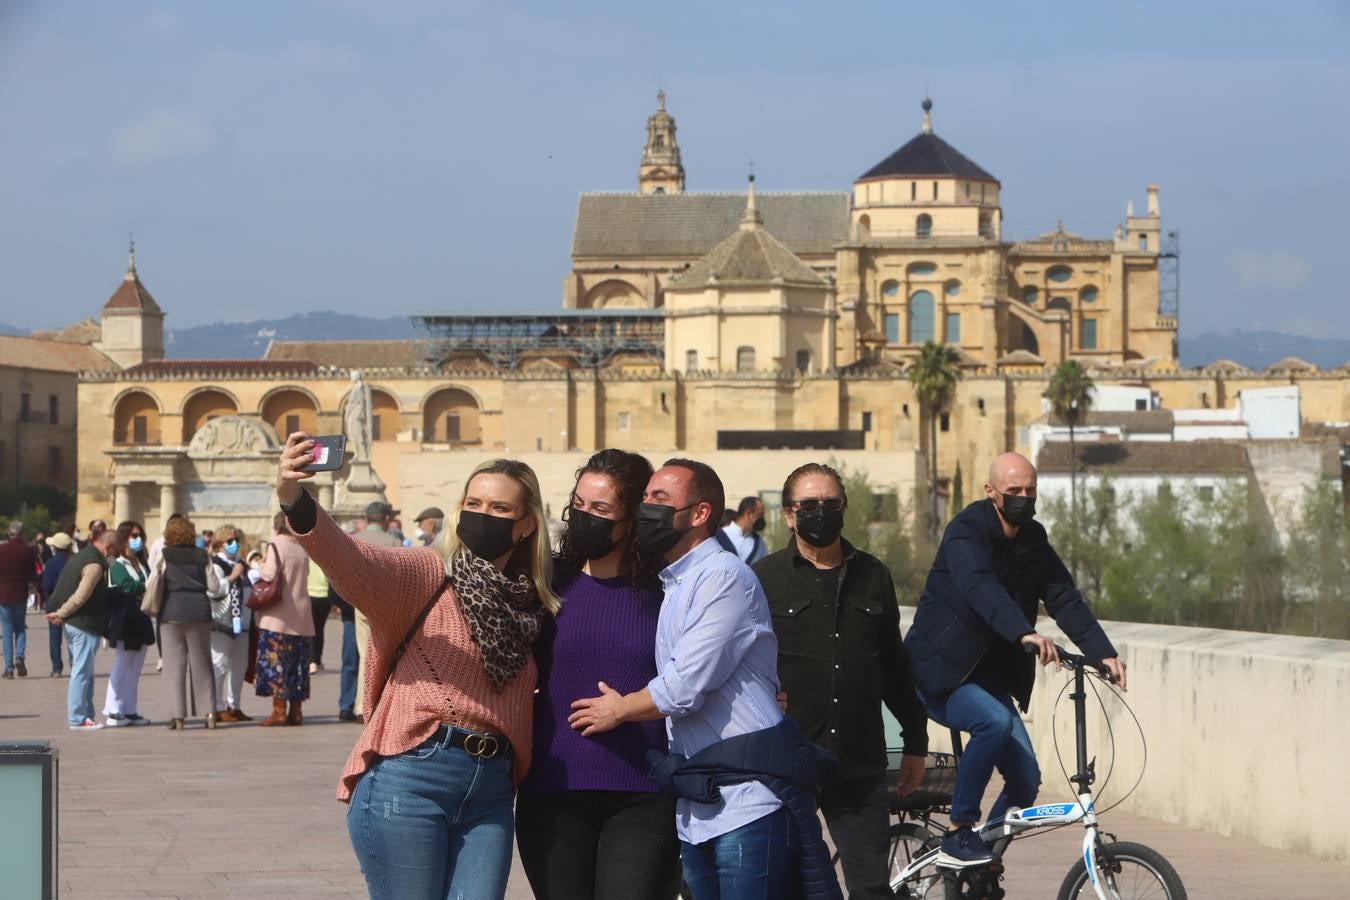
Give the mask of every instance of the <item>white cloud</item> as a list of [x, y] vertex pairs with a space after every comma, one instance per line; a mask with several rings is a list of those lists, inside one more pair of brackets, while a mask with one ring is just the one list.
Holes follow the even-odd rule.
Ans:
[[196, 114], [171, 111], [158, 111], [120, 130], [113, 138], [113, 152], [120, 161], [133, 164], [160, 161], [194, 155], [204, 152], [214, 143], [215, 135], [206, 123]]
[[1297, 288], [1308, 282], [1310, 267], [1306, 261], [1287, 250], [1270, 250], [1266, 251], [1233, 251], [1230, 255], [1230, 261], [1240, 284], [1253, 287]]

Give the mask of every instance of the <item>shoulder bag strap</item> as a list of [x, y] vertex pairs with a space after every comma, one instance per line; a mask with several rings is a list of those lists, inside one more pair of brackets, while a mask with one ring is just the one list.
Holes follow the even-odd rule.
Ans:
[[432, 609], [437, 603], [450, 583], [448, 574], [433, 593], [408, 630], [400, 644], [395, 649], [391, 657], [384, 683], [379, 694], [367, 705], [368, 715], [376, 709], [381, 698], [396, 670], [412, 639], [414, 638]]

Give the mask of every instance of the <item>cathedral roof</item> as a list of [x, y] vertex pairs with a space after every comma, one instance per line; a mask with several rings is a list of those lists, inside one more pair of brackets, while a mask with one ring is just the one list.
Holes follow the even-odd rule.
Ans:
[[924, 99], [924, 119], [921, 133], [863, 174], [858, 180], [898, 177], [951, 177], [997, 182], [994, 176], [972, 161], [932, 131], [930, 112], [932, 100]]
[[752, 175], [741, 222], [737, 229], [670, 282], [666, 290], [701, 288], [710, 281], [733, 284], [764, 284], [781, 283], [824, 287], [825, 281], [782, 243], [766, 230], [764, 217], [760, 213]]
[[117, 368], [111, 360], [88, 344], [54, 339], [12, 336], [0, 336], [0, 364], [18, 368], [58, 372], [111, 371]]
[[[738, 226], [745, 208], [744, 193], [685, 193], [658, 195], [622, 194], [583, 194], [580, 198], [572, 248], [572, 257], [681, 257], [696, 258], [706, 254]], [[835, 246], [849, 237], [850, 195], [846, 193], [772, 193], [758, 195], [768, 233], [795, 254], [832, 254]]]
[[[1245, 443], [1211, 440], [1196, 441], [1123, 441], [1077, 444], [1077, 470], [1080, 474], [1201, 475], [1226, 474], [1243, 474], [1250, 470]], [[1071, 447], [1068, 441], [1049, 441], [1042, 445], [1035, 465], [1041, 474], [1068, 474], [1071, 469]]]
[[134, 242], [130, 251], [127, 271], [122, 282], [103, 306], [103, 310], [110, 311], [133, 310], [154, 313], [162, 313], [161, 309], [139, 279], [135, 265]]
[[396, 368], [417, 366], [419, 356], [416, 340], [365, 340], [271, 341], [262, 358], [272, 361], [307, 361], [323, 367], [350, 368]]

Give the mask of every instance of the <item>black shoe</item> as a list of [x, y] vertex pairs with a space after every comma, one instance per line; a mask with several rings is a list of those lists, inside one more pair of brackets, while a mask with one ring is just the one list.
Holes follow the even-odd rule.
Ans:
[[353, 710], [347, 709], [339, 710], [338, 716], [338, 720], [342, 722], [356, 722], [358, 718], [355, 714]]
[[981, 838], [969, 827], [963, 827], [947, 832], [941, 843], [939, 855], [935, 861], [935, 865], [946, 868], [961, 868], [988, 864], [995, 860], [995, 856]]
[[26, 677], [28, 673], [23, 657], [17, 657], [15, 663], [16, 672], [19, 677]]
[[13, 671], [7, 670], [0, 674], [0, 678], [9, 679], [13, 680], [15, 676]]

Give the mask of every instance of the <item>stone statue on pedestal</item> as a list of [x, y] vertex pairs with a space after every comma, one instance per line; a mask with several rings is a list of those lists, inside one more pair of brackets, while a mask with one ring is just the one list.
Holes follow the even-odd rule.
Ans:
[[351, 371], [352, 388], [342, 405], [342, 416], [344, 432], [347, 439], [347, 460], [349, 469], [345, 477], [337, 483], [334, 511], [338, 516], [358, 516], [363, 514], [367, 504], [376, 500], [387, 503], [385, 484], [371, 467], [373, 406], [370, 387], [364, 382], [361, 371]]

